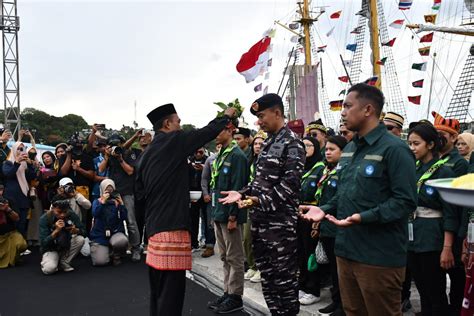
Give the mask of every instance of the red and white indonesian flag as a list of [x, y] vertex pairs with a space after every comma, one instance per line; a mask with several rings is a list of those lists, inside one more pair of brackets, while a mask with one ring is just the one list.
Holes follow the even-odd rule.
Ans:
[[268, 65], [269, 55], [269, 49], [271, 41], [271, 37], [266, 36], [251, 47], [248, 52], [244, 53], [236, 66], [238, 72], [245, 77], [247, 83], [248, 83], [254, 80], [265, 70]]

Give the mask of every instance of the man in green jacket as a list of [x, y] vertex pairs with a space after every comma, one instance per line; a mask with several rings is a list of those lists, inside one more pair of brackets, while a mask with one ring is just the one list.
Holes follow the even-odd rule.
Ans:
[[[451, 315], [460, 315], [464, 296], [465, 275], [465, 270], [464, 265], [461, 259], [462, 247], [463, 241], [467, 234], [468, 216], [468, 211], [461, 207], [452, 205], [453, 208], [457, 214], [458, 220], [461, 224], [457, 233], [453, 245], [453, 252], [455, 259], [455, 266], [446, 271], [449, 275], [451, 283], [449, 295], [450, 299], [450, 305], [449, 307]], [[447, 142], [441, 151], [441, 159], [448, 159], [444, 165], [453, 171], [455, 177], [459, 177], [468, 173], [469, 163], [460, 155], [458, 150], [455, 145], [460, 131], [460, 124], [459, 120], [452, 118], [445, 118], [433, 110], [432, 115], [434, 118], [434, 127]]]
[[408, 235], [407, 231], [409, 214], [416, 210], [417, 202], [414, 157], [405, 143], [389, 134], [385, 126], [378, 121], [385, 101], [382, 92], [375, 87], [364, 84], [357, 84], [349, 89], [343, 105], [342, 115], [348, 129], [357, 132], [352, 142], [345, 147], [338, 166], [339, 186], [336, 196], [320, 208], [312, 206], [305, 206], [300, 209], [306, 213], [303, 217], [310, 220], [319, 221], [326, 218], [341, 228], [337, 232], [335, 245], [342, 301], [346, 315], [394, 315], [401, 316], [401, 291], [405, 273]]
[[78, 216], [70, 209], [69, 202], [65, 197], [58, 195], [53, 198], [52, 203], [51, 210], [41, 216], [39, 225], [40, 227], [40, 250], [42, 254], [41, 269], [45, 275], [49, 275], [55, 273], [59, 268], [65, 272], [70, 272], [75, 270], [71, 265], [71, 261], [75, 258], [80, 251], [85, 241], [85, 228]]
[[222, 197], [221, 191], [241, 190], [246, 184], [249, 176], [248, 160], [236, 141], [233, 141], [233, 133], [237, 124], [235, 122], [228, 125], [216, 138], [216, 144], [222, 146], [221, 150], [211, 166], [211, 180], [210, 184], [211, 192], [211, 197], [212, 217], [215, 224], [215, 231], [217, 244], [224, 269], [224, 295], [212, 302], [208, 302], [208, 307], [219, 314], [225, 314], [234, 312], [243, 309], [242, 297], [244, 288], [244, 257], [242, 227], [247, 218], [247, 214], [246, 210], [240, 210], [236, 204], [228, 205], [224, 205], [217, 200]]

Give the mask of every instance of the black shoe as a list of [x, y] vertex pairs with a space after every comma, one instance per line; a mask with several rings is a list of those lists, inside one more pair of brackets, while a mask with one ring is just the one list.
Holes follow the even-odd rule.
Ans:
[[216, 300], [209, 302], [208, 301], [207, 307], [212, 310], [216, 310], [228, 297], [228, 294], [226, 293], [224, 293], [224, 295], [220, 297], [219, 296]]
[[217, 314], [227, 314], [242, 310], [243, 308], [243, 303], [242, 298], [238, 295], [229, 295], [227, 299], [214, 310]]
[[409, 311], [412, 307], [412, 305], [409, 299], [404, 299], [406, 300], [403, 300], [401, 305], [402, 307], [402, 312], [405, 313]]
[[327, 306], [323, 308], [318, 310], [319, 313], [323, 315], [329, 315], [335, 311], [339, 306], [335, 303], [333, 302]]

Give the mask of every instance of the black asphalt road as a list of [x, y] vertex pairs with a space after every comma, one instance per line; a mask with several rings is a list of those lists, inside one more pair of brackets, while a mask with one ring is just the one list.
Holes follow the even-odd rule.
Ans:
[[[86, 315], [90, 316], [127, 315], [148, 315], [148, 295], [149, 291], [147, 273], [147, 266], [143, 263], [132, 263], [129, 258], [125, 258], [121, 266], [93, 267], [90, 263], [90, 258], [85, 258], [80, 256], [73, 261], [76, 271], [68, 273], [60, 272], [51, 276], [43, 276], [40, 270], [40, 255], [37, 249], [33, 249], [33, 254], [23, 257], [23, 265], [14, 268], [0, 269], [0, 316], [57, 316]], [[194, 315], [198, 316], [217, 315], [206, 308], [207, 302], [216, 298], [211, 292], [187, 279], [186, 296], [182, 315]], [[247, 315], [245, 312], [230, 314], [233, 315]]]

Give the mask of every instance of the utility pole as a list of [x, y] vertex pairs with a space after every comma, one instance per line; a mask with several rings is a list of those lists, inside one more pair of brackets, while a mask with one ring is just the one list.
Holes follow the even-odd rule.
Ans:
[[19, 73], [18, 42], [18, 32], [20, 28], [19, 18], [17, 14], [17, 0], [1, 0], [2, 11], [0, 29], [1, 27], [3, 38], [3, 53], [4, 107], [4, 119], [5, 127], [10, 129], [15, 136], [21, 127], [20, 109], [20, 96]]

